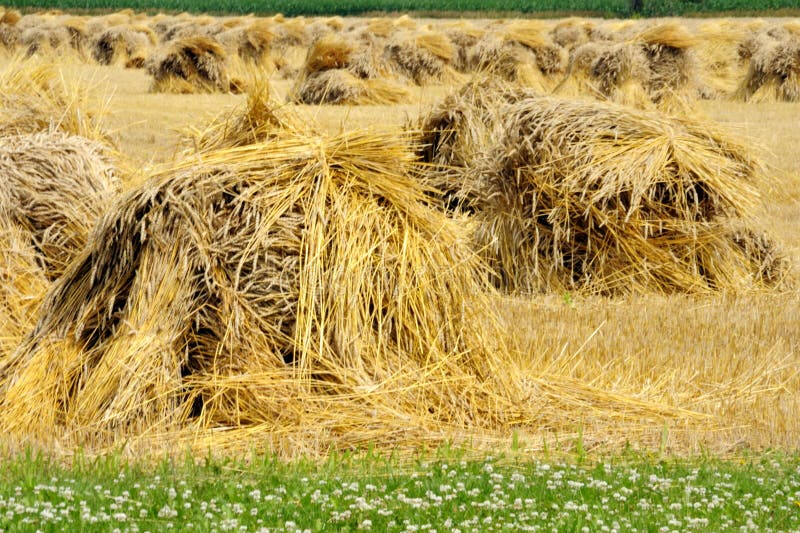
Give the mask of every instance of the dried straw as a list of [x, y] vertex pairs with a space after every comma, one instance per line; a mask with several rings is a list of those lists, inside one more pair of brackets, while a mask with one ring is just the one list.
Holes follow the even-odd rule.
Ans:
[[[483, 147], [482, 156], [463, 170], [436, 176], [441, 181], [447, 177], [450, 205], [462, 201], [479, 223], [475, 242], [497, 273], [496, 285], [511, 292], [582, 290], [606, 294], [610, 293], [733, 290], [772, 285], [783, 277], [785, 266], [770, 240], [750, 242], [756, 235], [743, 222], [758, 199], [756, 185], [761, 169], [745, 148], [713, 126], [694, 119], [668, 118], [656, 113], [638, 112], [617, 106], [515, 93], [497, 113], [504, 118], [494, 131], [483, 135], [491, 141]], [[476, 136], [457, 129], [443, 146], [463, 150], [458, 143]], [[449, 154], [429, 154], [432, 161]], [[442, 107], [452, 109], [452, 101]]]
[[192, 93], [203, 92], [229, 92], [233, 87], [227, 71], [225, 61], [227, 56], [223, 47], [215, 40], [209, 37], [197, 36], [174, 40], [153, 53], [147, 61], [145, 67], [154, 80], [150, 91], [157, 92]]

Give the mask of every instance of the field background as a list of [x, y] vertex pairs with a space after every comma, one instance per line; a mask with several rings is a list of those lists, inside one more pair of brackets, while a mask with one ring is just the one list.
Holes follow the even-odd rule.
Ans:
[[[127, 0], [123, 2], [115, 0], [63, 0], [56, 2], [49, 0], [12, 0], [4, 4], [11, 7], [34, 9], [114, 10], [128, 8], [141, 11], [180, 11], [229, 14], [240, 13], [270, 14], [281, 13], [289, 16], [304, 15], [352, 15], [368, 13], [436, 13], [440, 16], [461, 16], [465, 13], [477, 13], [533, 14], [552, 17], [574, 15], [615, 17], [632, 15], [631, 2], [627, 0], [537, 0], [526, 2], [510, 0], [342, 0], [305, 0], [283, 1], [267, 0], [253, 1], [231, 0], [216, 1], [208, 0]], [[800, 12], [800, 8], [795, 0], [678, 0], [657, 1], [645, 0], [638, 16], [652, 17], [719, 14], [724, 12], [756, 15], [769, 11], [772, 16], [790, 16]]]

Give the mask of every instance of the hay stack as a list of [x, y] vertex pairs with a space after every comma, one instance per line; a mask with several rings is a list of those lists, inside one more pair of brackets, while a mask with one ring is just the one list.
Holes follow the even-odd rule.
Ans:
[[155, 36], [149, 28], [142, 28], [128, 25], [111, 27], [101, 33], [93, 43], [92, 56], [99, 63], [105, 65], [123, 65], [127, 68], [143, 68], [151, 49], [155, 44]]
[[227, 56], [223, 47], [214, 39], [200, 36], [174, 40], [153, 53], [146, 62], [145, 69], [153, 77], [152, 92], [167, 92], [188, 94], [200, 92], [229, 92], [233, 87], [227, 71], [225, 61]]
[[13, 10], [3, 10], [0, 14], [0, 45], [6, 50], [11, 51], [15, 50], [19, 40], [21, 32], [17, 25], [22, 16], [19, 11]]
[[647, 29], [625, 42], [590, 42], [577, 47], [572, 53], [568, 73], [553, 92], [562, 95], [589, 95], [597, 98], [640, 108], [682, 106], [683, 102], [698, 95], [698, 90], [696, 65], [692, 49], [698, 41], [686, 30], [675, 23], [666, 23]]
[[370, 77], [374, 72], [375, 64], [371, 59], [373, 49], [369, 47], [359, 50], [340, 37], [322, 39], [313, 45], [308, 53], [303, 71], [289, 95], [290, 100], [298, 103], [309, 104], [384, 104], [401, 102], [408, 97], [409, 93], [407, 89], [388, 80]]
[[118, 202], [96, 226], [88, 247], [49, 291], [34, 332], [14, 356], [0, 364], [0, 428], [18, 437], [93, 447], [159, 437], [218, 435], [238, 440], [242, 450], [253, 442], [240, 440], [249, 435], [274, 448], [322, 438], [325, 447], [341, 448], [368, 441], [377, 446], [465, 428], [505, 429], [524, 419], [525, 405], [520, 382], [501, 362], [498, 330], [484, 334], [482, 324], [488, 324], [485, 275], [470, 248], [464, 228], [425, 204], [424, 192], [409, 174], [414, 157], [395, 133], [380, 137], [357, 134], [329, 139], [291, 136], [269, 143], [206, 154], [153, 179]]
[[580, 290], [607, 294], [641, 292], [694, 292], [750, 288], [778, 283], [785, 267], [770, 241], [759, 241], [742, 223], [759, 198], [755, 186], [760, 169], [744, 148], [714, 128], [691, 119], [670, 119], [656, 113], [630, 110], [619, 106], [520, 94], [497, 112], [504, 118], [475, 162], [463, 171], [450, 173], [451, 198], [465, 202], [477, 221], [476, 244], [498, 274], [496, 285], [511, 292]]
[[69, 85], [59, 73], [54, 64], [42, 61], [17, 57], [0, 72], [0, 136], [15, 135], [42, 131], [57, 130], [65, 133], [108, 142], [110, 138], [101, 125], [102, 109], [94, 105], [86, 87], [78, 84]]
[[72, 259], [78, 255], [86, 242], [91, 227], [119, 191], [119, 181], [99, 144], [77, 137], [68, 137], [58, 133], [41, 133], [30, 135], [0, 137], [0, 173], [3, 177], [3, 185], [0, 189], [0, 310], [0, 360], [9, 355], [35, 323], [35, 314], [49, 285], [64, 272]]
[[545, 91], [550, 90], [555, 83], [550, 80], [555, 76], [564, 72], [568, 63], [568, 54], [564, 49], [552, 43], [544, 32], [544, 26], [538, 21], [519, 21], [509, 25], [492, 28], [485, 34], [471, 50], [469, 61], [472, 70], [499, 77], [502, 80]]
[[388, 55], [394, 66], [394, 70], [417, 85], [452, 82], [458, 79], [458, 75], [450, 65], [455, 57], [455, 48], [447, 37], [438, 33], [429, 32], [417, 34], [401, 33], [396, 35], [386, 49]]
[[272, 24], [265, 19], [259, 19], [247, 25], [238, 25], [219, 34], [216, 39], [227, 49], [228, 54], [237, 55], [246, 62], [256, 66], [267, 65], [273, 67], [275, 66], [269, 62], [272, 43], [276, 36]]
[[800, 38], [786, 30], [773, 35], [762, 33], [752, 41], [752, 53], [747, 74], [736, 93], [737, 98], [746, 101], [782, 101], [795, 102], [800, 101]]
[[681, 93], [694, 95], [696, 91], [697, 73], [696, 61], [693, 50], [700, 41], [684, 27], [675, 22], [668, 22], [645, 30], [636, 37], [636, 41], [640, 43], [649, 67], [649, 73], [645, 87], [653, 102], [659, 103], [667, 97]]

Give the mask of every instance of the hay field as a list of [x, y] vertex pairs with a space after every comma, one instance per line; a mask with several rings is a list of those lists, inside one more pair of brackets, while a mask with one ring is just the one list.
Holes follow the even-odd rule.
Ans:
[[9, 10], [1, 18], [0, 166], [5, 190], [0, 191], [0, 315], [0, 427], [8, 447], [32, 443], [56, 452], [121, 448], [136, 453], [190, 448], [237, 454], [261, 448], [288, 457], [370, 446], [406, 450], [453, 441], [479, 450], [520, 446], [533, 452], [576, 445], [603, 455], [626, 447], [679, 454], [731, 454], [775, 448], [795, 450], [800, 432], [800, 286], [796, 283], [800, 256], [800, 21], [788, 19], [598, 21], [575, 19], [548, 21], [155, 17], [126, 12], [92, 18], [49, 13], [20, 17]]

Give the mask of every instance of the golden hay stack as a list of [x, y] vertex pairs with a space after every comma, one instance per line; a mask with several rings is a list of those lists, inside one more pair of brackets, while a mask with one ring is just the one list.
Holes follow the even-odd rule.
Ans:
[[386, 48], [386, 52], [396, 72], [418, 85], [452, 82], [458, 80], [458, 75], [450, 65], [455, 55], [455, 48], [448, 38], [442, 34], [430, 32], [417, 34], [403, 32], [396, 34]]
[[146, 62], [145, 69], [153, 77], [152, 92], [168, 92], [189, 94], [200, 92], [229, 92], [234, 87], [229, 77], [225, 61], [227, 56], [223, 47], [215, 40], [208, 37], [198, 36], [178, 39], [168, 43], [151, 55]]
[[6, 10], [1, 12], [0, 13], [0, 44], [5, 50], [12, 51], [16, 48], [20, 36], [21, 30], [17, 26], [17, 24], [22, 17], [18, 10]]
[[253, 65], [265, 65], [275, 67], [269, 61], [273, 41], [276, 36], [274, 32], [273, 23], [263, 19], [259, 19], [247, 25], [239, 25], [229, 29], [217, 35], [217, 40], [226, 47], [229, 54], [237, 55], [242, 59]]
[[588, 95], [605, 100], [641, 108], [648, 108], [653, 106], [672, 107], [698, 95], [700, 91], [695, 55], [693, 49], [697, 44], [697, 39], [684, 28], [673, 21], [648, 28], [625, 42], [590, 42], [577, 47], [572, 53], [568, 72], [554, 92], [561, 95]]
[[108, 161], [100, 144], [78, 137], [69, 137], [59, 133], [40, 133], [39, 134], [0, 137], [0, 173], [3, 177], [3, 185], [0, 189], [0, 316], [0, 360], [9, 355], [35, 323], [35, 313], [50, 283], [64, 272], [70, 262], [83, 248], [93, 223], [111, 203], [121, 187], [116, 173]]
[[740, 48], [747, 37], [747, 30], [744, 24], [724, 20], [722, 21], [712, 21], [699, 25], [699, 43], [697, 47], [697, 59], [701, 66], [699, 69], [704, 85], [709, 93], [708, 97], [715, 98], [726, 97], [734, 93], [747, 72], [747, 65], [739, 53]]
[[433, 208], [415, 178], [415, 158], [402, 134], [392, 131], [381, 136], [359, 133], [327, 138], [288, 133], [267, 143], [199, 154], [125, 195], [96, 225], [88, 246], [49, 291], [34, 330], [12, 356], [0, 362], [0, 428], [13, 438], [61, 449], [117, 447], [153, 451], [153, 446], [245, 453], [260, 449], [291, 456], [364, 446], [398, 447], [454, 441], [472, 445], [520, 430], [572, 431], [589, 407], [593, 415], [629, 432], [648, 424], [659, 428], [670, 418], [708, 421], [681, 409], [599, 391], [568, 377], [522, 376], [511, 361], [491, 309], [486, 274], [470, 247], [468, 229]]
[[155, 42], [155, 36], [137, 27], [125, 25], [111, 27], [104, 31], [94, 40], [92, 48], [92, 57], [99, 63], [105, 65], [122, 65], [128, 68], [142, 68]]
[[[463, 200], [477, 221], [476, 242], [497, 274], [496, 285], [512, 292], [580, 290], [606, 294], [640, 292], [699, 292], [767, 286], [779, 282], [784, 274], [783, 262], [772, 244], [744, 227], [742, 222], [759, 199], [756, 186], [761, 170], [745, 149], [712, 126], [690, 119], [667, 118], [657, 113], [632, 110], [619, 106], [516, 93], [498, 112], [503, 118], [478, 159], [460, 172], [450, 171], [449, 201]], [[438, 144], [458, 148], [460, 130]]]
[[381, 73], [374, 61], [374, 48], [369, 44], [358, 48], [356, 44], [349, 44], [343, 37], [324, 37], [309, 49], [303, 70], [289, 94], [290, 101], [307, 104], [384, 104], [402, 102], [409, 96], [408, 88], [379, 77]]
[[42, 131], [57, 130], [65, 133], [108, 142], [109, 137], [100, 124], [104, 109], [95, 106], [85, 85], [76, 83], [71, 85], [67, 83], [54, 64], [44, 61], [17, 57], [7, 64], [0, 73], [0, 136], [13, 135]]
[[[65, 439], [64, 444], [103, 445], [135, 438], [236, 428], [276, 442], [325, 422], [332, 446], [349, 445], [365, 436], [356, 428], [369, 420], [418, 431], [427, 428], [509, 425], [520, 419], [521, 389], [499, 365], [497, 336], [480, 334], [486, 287], [481, 269], [460, 226], [425, 204], [424, 192], [408, 173], [414, 156], [395, 134], [379, 137], [357, 134], [327, 139], [296, 135], [261, 144], [202, 154], [127, 194], [97, 225], [87, 249], [50, 291], [33, 334], [15, 356], [0, 366], [0, 426], [19, 436]], [[23, 410], [39, 423], [21, 423]]]
[[788, 32], [780, 33], [780, 38], [774, 38], [762, 33], [754, 42], [752, 53], [747, 74], [736, 93], [736, 98], [747, 101], [782, 101], [795, 102], [800, 101], [800, 37]]

